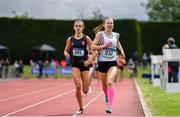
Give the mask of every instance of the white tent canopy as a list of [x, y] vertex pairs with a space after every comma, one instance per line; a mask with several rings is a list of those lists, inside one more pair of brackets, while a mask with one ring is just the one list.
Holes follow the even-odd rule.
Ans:
[[43, 44], [41, 45], [36, 47], [35, 49], [36, 49], [40, 51], [55, 51], [57, 50], [53, 47], [47, 44]]
[[8, 49], [6, 46], [0, 45], [0, 50], [3, 50]]

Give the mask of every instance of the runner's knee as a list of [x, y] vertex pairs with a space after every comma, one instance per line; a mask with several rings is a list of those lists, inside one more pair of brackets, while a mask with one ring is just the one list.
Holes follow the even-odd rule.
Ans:
[[89, 92], [87, 90], [83, 90], [83, 93], [87, 94]]
[[81, 87], [80, 83], [76, 83], [75, 86], [78, 91], [79, 89], [80, 91]]
[[111, 80], [107, 82], [107, 84], [108, 86], [112, 86], [113, 84], [113, 80], [112, 82]]

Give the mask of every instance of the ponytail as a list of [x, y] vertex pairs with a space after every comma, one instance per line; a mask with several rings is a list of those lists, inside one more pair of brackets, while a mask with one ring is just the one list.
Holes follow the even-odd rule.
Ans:
[[103, 23], [104, 25], [105, 20], [110, 18], [112, 17], [106, 17], [102, 20], [104, 21], [98, 26], [93, 29], [93, 32], [97, 33], [98, 32], [104, 30]]
[[94, 28], [93, 31], [95, 34], [100, 31], [104, 30], [103, 23], [101, 23], [101, 24]]

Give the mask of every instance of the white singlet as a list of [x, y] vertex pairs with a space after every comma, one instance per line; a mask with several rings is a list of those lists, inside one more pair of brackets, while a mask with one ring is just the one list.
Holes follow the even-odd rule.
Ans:
[[105, 48], [101, 50], [99, 50], [98, 62], [99, 61], [116, 61], [117, 57], [116, 49], [117, 41], [117, 34], [114, 32], [113, 31], [111, 36], [108, 36], [107, 33], [106, 35], [104, 31], [101, 31], [102, 35], [99, 43], [100, 45], [103, 44], [110, 42], [113, 44], [109, 47]]

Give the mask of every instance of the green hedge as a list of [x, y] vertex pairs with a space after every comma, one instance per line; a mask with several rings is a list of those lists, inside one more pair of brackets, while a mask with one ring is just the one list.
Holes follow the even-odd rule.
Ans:
[[159, 23], [151, 22], [139, 22], [139, 24], [141, 28], [142, 40], [143, 38], [142, 43], [143, 48], [142, 51], [143, 51], [156, 54], [162, 54], [162, 47], [166, 42], [167, 44], [167, 39], [170, 37], [174, 37], [176, 41], [177, 46], [180, 45], [180, 22], [157, 22]]
[[[50, 54], [50, 57], [56, 59], [60, 59], [58, 60], [64, 59], [63, 50], [65, 46], [66, 39], [74, 33], [72, 26], [74, 21], [70, 20], [45, 20], [23, 19], [0, 18], [0, 43], [9, 47], [12, 62], [17, 59], [23, 59], [27, 64], [30, 58], [33, 48], [43, 43], [49, 44], [55, 47], [58, 51]], [[177, 45], [180, 45], [180, 22], [139, 22], [135, 20], [131, 19], [125, 19], [123, 20], [115, 20], [114, 22], [115, 24], [114, 31], [120, 33], [120, 41], [125, 51], [127, 58], [131, 57], [134, 51], [138, 51], [139, 59], [140, 59], [143, 52], [157, 54], [161, 54], [161, 49], [164, 43], [166, 43], [167, 38], [171, 36], [175, 38]], [[85, 28], [84, 33], [90, 36], [93, 41], [94, 35], [93, 28], [99, 25], [103, 21], [99, 20], [84, 20], [85, 24]], [[42, 56], [45, 56], [45, 53], [42, 53]]]
[[[46, 20], [20, 19], [0, 18], [0, 43], [9, 47], [10, 52], [12, 61], [16, 60], [17, 59], [23, 59], [27, 64], [28, 62], [32, 51], [34, 47], [43, 43], [46, 43], [51, 45], [55, 47], [58, 51], [55, 53], [51, 54], [51, 57], [55, 59], [64, 59], [63, 50], [65, 46], [66, 39], [74, 33], [72, 28], [73, 22], [74, 21], [54, 20]], [[137, 38], [136, 25], [136, 21], [134, 20], [116, 20], [115, 22], [115, 26], [114, 31], [119, 32], [121, 35], [121, 42], [125, 50], [127, 57], [131, 56], [134, 50], [137, 50], [137, 44], [136, 42]], [[94, 38], [94, 34], [92, 30], [95, 27], [101, 23], [101, 21], [97, 21], [85, 20], [85, 27], [84, 34], [85, 34], [89, 35], [92, 39]]]

